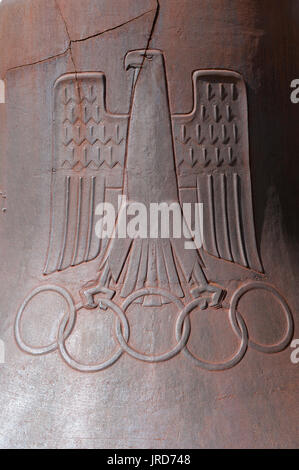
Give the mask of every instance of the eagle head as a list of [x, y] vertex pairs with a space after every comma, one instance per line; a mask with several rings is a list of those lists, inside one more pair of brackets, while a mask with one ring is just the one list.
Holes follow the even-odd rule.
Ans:
[[132, 69], [140, 69], [144, 65], [153, 61], [155, 63], [163, 61], [163, 56], [160, 50], [149, 49], [149, 50], [142, 49], [140, 50], [136, 50], [128, 52], [125, 57], [124, 65], [126, 70]]

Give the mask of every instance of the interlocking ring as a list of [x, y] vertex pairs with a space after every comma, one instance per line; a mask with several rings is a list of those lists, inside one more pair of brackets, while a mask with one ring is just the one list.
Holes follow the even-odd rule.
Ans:
[[[190, 322], [188, 318], [184, 323], [183, 328], [183, 332], [180, 339], [175, 347], [171, 351], [158, 355], [150, 355], [143, 354], [135, 350], [128, 345], [126, 338], [123, 337], [121, 326], [118, 319], [116, 325], [116, 336], [123, 350], [136, 359], [152, 363], [162, 362], [170, 359], [177, 355], [183, 348], [186, 345], [190, 335]], [[160, 295], [171, 301], [181, 310], [183, 307], [183, 303], [176, 297], [169, 292], [158, 288], [144, 288], [133, 293], [126, 299], [122, 306], [123, 312], [125, 312], [132, 303], [137, 299], [146, 295]]]
[[[58, 334], [58, 345], [59, 351], [63, 359], [68, 365], [77, 370], [83, 372], [97, 372], [106, 368], [112, 365], [119, 359], [123, 352], [124, 351], [120, 348], [107, 360], [101, 363], [89, 365], [81, 363], [72, 358], [68, 352], [65, 345], [65, 330], [67, 323], [67, 316], [64, 316], [60, 324]], [[112, 310], [116, 314], [118, 319], [118, 323], [122, 323], [124, 331], [124, 337], [127, 342], [129, 338], [129, 325], [127, 320], [124, 314], [120, 308], [113, 302], [109, 299], [101, 298], [100, 301]], [[81, 304], [75, 308], [77, 312], [85, 306]]]
[[240, 316], [237, 312], [238, 304], [242, 296], [252, 290], [259, 289], [266, 290], [275, 296], [278, 300], [286, 317], [287, 327], [285, 335], [279, 343], [271, 345], [267, 345], [259, 344], [249, 340], [249, 346], [258, 351], [269, 354], [280, 352], [286, 348], [292, 339], [294, 330], [294, 321], [290, 310], [285, 300], [273, 286], [269, 284], [256, 281], [252, 281], [242, 286], [233, 294], [229, 311], [230, 319], [231, 323], [236, 334], [240, 337], [240, 330], [238, 322]]
[[70, 335], [75, 323], [76, 315], [75, 307], [72, 299], [70, 295], [64, 288], [54, 285], [44, 285], [36, 288], [26, 297], [18, 311], [15, 322], [15, 326], [14, 331], [16, 340], [19, 346], [23, 351], [33, 355], [42, 355], [50, 353], [54, 351], [58, 348], [57, 340], [49, 345], [42, 347], [34, 347], [26, 344], [21, 335], [21, 322], [23, 313], [25, 309], [31, 300], [37, 295], [42, 292], [54, 292], [59, 294], [68, 303], [69, 313], [65, 315], [66, 323], [65, 321], [64, 340]]
[[[196, 365], [207, 370], [213, 371], [217, 371], [224, 370], [231, 368], [236, 365], [241, 361], [245, 354], [248, 346], [248, 334], [246, 326], [244, 321], [240, 315], [238, 315], [238, 321], [240, 325], [241, 341], [239, 347], [237, 351], [232, 358], [224, 362], [217, 363], [205, 361], [201, 360], [191, 353], [187, 346], [187, 344], [183, 350], [183, 354], [187, 357]], [[203, 299], [198, 298], [189, 303], [183, 310], [178, 318], [176, 326], [176, 338], [178, 342], [181, 338], [182, 332], [182, 327], [185, 321], [187, 316], [197, 307], [201, 307], [201, 311], [204, 307]]]
[[[292, 339], [294, 330], [294, 321], [290, 310], [285, 300], [272, 285], [256, 281], [252, 281], [238, 288], [232, 297], [229, 310], [229, 317], [234, 333], [239, 337], [240, 341], [238, 349], [232, 357], [224, 362], [208, 362], [196, 357], [188, 348], [187, 344], [190, 336], [191, 326], [189, 315], [198, 306], [202, 311], [206, 306], [206, 299], [200, 298], [193, 300], [186, 306], [175, 296], [170, 292], [157, 288], [143, 288], [131, 294], [120, 307], [109, 299], [103, 298], [99, 300], [116, 314], [116, 336], [119, 346], [115, 353], [104, 362], [89, 365], [81, 363], [72, 358], [67, 350], [65, 342], [72, 332], [75, 324], [77, 312], [84, 308], [83, 303], [75, 306], [71, 296], [64, 288], [54, 285], [44, 285], [35, 289], [26, 297], [17, 313], [14, 330], [17, 343], [22, 350], [33, 355], [41, 355], [50, 353], [58, 349], [63, 360], [74, 369], [83, 372], [96, 372], [104, 369], [114, 364], [124, 352], [139, 360], [150, 363], [156, 363], [168, 360], [172, 358], [182, 351], [194, 364], [204, 369], [212, 371], [226, 370], [238, 364], [244, 356], [248, 346], [263, 353], [274, 353], [279, 352], [286, 348]], [[157, 355], [149, 355], [138, 352], [128, 345], [130, 333], [129, 323], [125, 313], [131, 304], [137, 299], [147, 295], [159, 295], [169, 300], [177, 306], [179, 313], [176, 323], [175, 332], [177, 344], [170, 351]], [[279, 343], [271, 345], [259, 344], [249, 340], [247, 328], [244, 320], [237, 310], [239, 302], [243, 295], [254, 289], [261, 289], [270, 292], [279, 302], [285, 315], [287, 326], [285, 334]], [[24, 310], [35, 296], [43, 292], [54, 292], [61, 296], [67, 303], [69, 312], [63, 316], [59, 326], [57, 341], [43, 347], [34, 347], [25, 343], [21, 335], [21, 323]]]

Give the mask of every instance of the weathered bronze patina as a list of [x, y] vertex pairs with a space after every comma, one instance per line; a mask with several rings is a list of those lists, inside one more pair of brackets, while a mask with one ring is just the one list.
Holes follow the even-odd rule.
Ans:
[[[5, 361], [0, 366], [1, 420], [0, 447], [139, 448], [196, 448], [293, 447], [298, 445], [298, 367], [290, 359], [298, 321], [298, 167], [299, 135], [296, 128], [299, 110], [290, 100], [290, 84], [298, 72], [299, 14], [298, 1], [260, 0], [84, 0], [3, 0], [0, 6], [0, 77], [5, 83], [5, 102], [0, 105], [0, 221], [1, 279], [0, 338], [5, 348]], [[203, 246], [192, 242], [192, 227], [185, 223], [184, 236], [163, 238], [157, 236], [100, 238], [99, 204], [111, 203], [117, 215], [114, 232], [125, 225], [124, 218], [128, 216], [126, 204], [142, 204], [149, 214], [152, 204], [171, 204], [183, 213], [184, 203], [203, 204]]]

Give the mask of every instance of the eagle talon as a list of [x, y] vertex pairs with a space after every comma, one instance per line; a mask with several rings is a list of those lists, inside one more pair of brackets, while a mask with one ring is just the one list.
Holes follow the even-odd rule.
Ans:
[[84, 305], [86, 307], [84, 308], [90, 309], [94, 309], [98, 307], [98, 304], [94, 302], [91, 301]]
[[222, 308], [222, 302], [226, 294], [226, 291], [216, 286], [210, 286], [210, 291], [213, 292], [212, 298], [210, 304], [209, 303], [210, 307], [212, 307], [218, 309], [218, 308]]
[[89, 309], [93, 309], [98, 307], [98, 304], [94, 302], [94, 300], [93, 295], [85, 291], [82, 296], [83, 297], [85, 301], [83, 303], [85, 308]]
[[208, 285], [204, 287], [198, 287], [194, 288], [191, 292], [194, 298], [201, 297], [199, 296], [203, 293], [210, 292], [212, 293], [211, 299], [207, 301], [207, 307], [220, 308], [222, 308], [222, 302], [225, 296], [226, 292], [226, 291], [219, 287], [214, 285]]
[[98, 286], [85, 290], [81, 293], [81, 295], [83, 299], [84, 306], [89, 309], [93, 309], [98, 307], [102, 310], [107, 310], [107, 305], [100, 299], [98, 303], [97, 304], [94, 300], [94, 296], [101, 293], [105, 294], [105, 298], [111, 300], [115, 294], [115, 291], [102, 286]]

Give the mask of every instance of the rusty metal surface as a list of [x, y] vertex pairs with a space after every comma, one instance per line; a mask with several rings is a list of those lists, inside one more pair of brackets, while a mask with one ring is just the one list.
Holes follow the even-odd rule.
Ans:
[[[0, 233], [1, 272], [0, 337], [5, 346], [5, 363], [0, 365], [1, 383], [0, 448], [72, 448], [285, 448], [298, 446], [298, 367], [290, 361], [290, 342], [296, 336], [298, 320], [298, 163], [299, 137], [296, 128], [296, 108], [289, 99], [290, 82], [296, 76], [299, 12], [295, 1], [283, 2], [254, 1], [206, 0], [96, 1], [52, 0], [3, 1], [0, 7], [1, 41], [0, 78], [5, 80], [5, 104], [1, 104]], [[187, 228], [183, 238], [98, 239], [96, 205], [109, 202], [119, 211], [118, 222], [122, 223], [124, 208], [117, 203], [120, 195], [149, 209], [151, 203], [203, 203], [204, 246], [184, 249], [192, 228]]]

